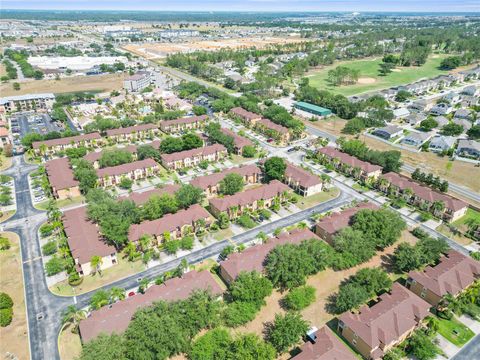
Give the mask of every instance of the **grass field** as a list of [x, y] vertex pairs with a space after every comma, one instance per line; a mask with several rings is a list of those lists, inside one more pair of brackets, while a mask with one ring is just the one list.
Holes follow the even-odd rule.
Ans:
[[13, 310], [13, 319], [10, 325], [6, 327], [0, 327], [0, 353], [3, 359], [7, 352], [11, 353], [18, 359], [29, 359], [28, 333], [27, 326], [24, 292], [22, 268], [22, 263], [19, 244], [20, 239], [16, 234], [9, 232], [4, 232], [1, 236], [7, 237], [11, 244], [10, 249], [0, 252], [0, 292], [5, 292], [10, 295], [14, 303]]
[[339, 188], [330, 188], [328, 192], [327, 191], [323, 191], [313, 195], [307, 197], [303, 197], [299, 196], [299, 200], [296, 206], [301, 209], [306, 209], [314, 206], [322, 202], [324, 202], [332, 199], [338, 196], [339, 192]]
[[[386, 76], [379, 76], [378, 70], [382, 59], [358, 60], [338, 62], [334, 64], [312, 72], [308, 74], [311, 85], [322, 90], [327, 90], [347, 96], [358, 94], [375, 90], [382, 89], [409, 83], [416, 81], [422, 78], [430, 78], [447, 72], [438, 69], [443, 56], [439, 55], [435, 55], [430, 57], [424, 65], [420, 67], [400, 67]], [[353, 85], [339, 86], [332, 86], [328, 81], [328, 71], [341, 65], [360, 71], [360, 79], [358, 83]]]
[[438, 333], [455, 345], [460, 347], [467, 342], [475, 335], [472, 330], [463, 324], [458, 321], [454, 318], [447, 320], [442, 318], [438, 318], [439, 326]]
[[71, 332], [72, 325], [68, 324], [62, 330], [59, 335], [58, 340], [58, 345], [60, 357], [61, 360], [73, 360], [78, 359], [81, 353], [82, 347], [80, 338], [79, 334], [73, 333]]
[[17, 92], [13, 88], [12, 82], [0, 84], [0, 92], [3, 96], [20, 95], [32, 93], [64, 93], [82, 91], [109, 92], [113, 90], [118, 90], [122, 88], [125, 74], [107, 74], [109, 75], [88, 76], [84, 76], [65, 78], [58, 80], [34, 80], [20, 83], [21, 88]]
[[12, 164], [12, 157], [7, 157], [2, 154], [0, 154], [0, 171], [3, 171], [9, 169]]

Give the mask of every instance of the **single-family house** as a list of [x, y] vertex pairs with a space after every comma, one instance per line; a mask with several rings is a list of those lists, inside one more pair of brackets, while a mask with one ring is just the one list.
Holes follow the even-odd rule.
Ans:
[[462, 108], [460, 109], [458, 109], [454, 114], [454, 119], [458, 119], [473, 120], [473, 118], [472, 111], [468, 109]]
[[213, 144], [208, 146], [167, 154], [162, 154], [161, 157], [162, 164], [168, 169], [174, 170], [198, 166], [199, 163], [203, 161], [212, 162], [219, 162], [227, 156], [227, 150], [222, 144]]
[[456, 152], [458, 156], [471, 158], [476, 159], [480, 159], [480, 142], [473, 140], [468, 140], [462, 139], [458, 141], [458, 144]]
[[381, 295], [376, 303], [370, 307], [366, 305], [362, 306], [358, 312], [347, 312], [342, 314], [339, 318], [338, 325], [338, 329], [341, 334], [364, 358], [375, 360], [381, 359], [392, 347], [402, 342], [414, 331], [421, 321], [429, 315], [430, 304], [397, 282], [395, 282], [392, 287], [391, 291]]
[[461, 100], [461, 98], [459, 94], [455, 92], [450, 92], [444, 96], [443, 95], [443, 99], [447, 100], [448, 102], [452, 104], [456, 104], [460, 102]]
[[433, 104], [424, 99], [420, 99], [413, 102], [407, 107], [411, 112], [428, 112], [431, 108]]
[[415, 132], [411, 132], [401, 140], [401, 143], [405, 145], [416, 147], [418, 148], [422, 145], [432, 137], [433, 133]]
[[413, 113], [408, 116], [404, 119], [412, 126], [417, 126], [422, 121], [426, 119], [428, 117], [423, 113]]
[[60, 200], [80, 196], [79, 182], [75, 178], [68, 158], [59, 158], [57, 159], [51, 160], [45, 163], [45, 169], [50, 185], [52, 189], [52, 193], [55, 199]]
[[473, 96], [478, 96], [479, 92], [478, 93], [478, 89], [475, 85], [471, 85], [463, 88], [461, 92], [462, 95]]
[[469, 130], [473, 125], [473, 123], [469, 120], [461, 118], [454, 118], [453, 121], [453, 123], [459, 125], [463, 127], [463, 132], [465, 132]]
[[402, 119], [407, 117], [410, 115], [410, 111], [405, 107], [400, 107], [402, 108], [395, 109], [393, 110], [393, 114], [395, 119]]
[[430, 111], [430, 114], [434, 116], [446, 115], [452, 112], [453, 111], [453, 107], [448, 103], [442, 102], [443, 103], [439, 103], [432, 107]]
[[[403, 129], [397, 126], [393, 125], [391, 125], [384, 127], [375, 129], [372, 133], [372, 135], [374, 135], [384, 139], [387, 140], [393, 139], [403, 134]], [[414, 114], [410, 115], [411, 116]]]
[[463, 290], [467, 288], [480, 278], [480, 262], [473, 259], [454, 250], [450, 250], [448, 253], [441, 257], [438, 264], [434, 266], [428, 266], [422, 270], [409, 272], [406, 287], [432, 305], [437, 306], [445, 295], [449, 294], [455, 297], [459, 295]]
[[439, 116], [434, 119], [437, 123], [439, 128], [441, 128], [446, 125], [450, 123], [449, 119], [444, 116]]
[[440, 152], [447, 151], [452, 148], [455, 144], [456, 142], [456, 138], [451, 136], [445, 136], [437, 135], [431, 139], [429, 146], [429, 150], [433, 152]]
[[100, 186], [105, 187], [118, 185], [124, 177], [125, 178], [135, 181], [143, 179], [152, 176], [159, 171], [160, 167], [153, 159], [145, 159], [116, 166], [103, 168], [97, 170], [98, 181]]

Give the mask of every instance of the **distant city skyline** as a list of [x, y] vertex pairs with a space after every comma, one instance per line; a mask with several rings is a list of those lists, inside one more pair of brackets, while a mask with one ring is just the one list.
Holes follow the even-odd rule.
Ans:
[[325, 11], [396, 12], [480, 12], [480, 0], [466, 0], [462, 1], [454, 0], [404, 0], [400, 1], [390, 0], [206, 0], [202, 1], [194, 0], [177, 0], [173, 1], [155, 0], [134, 1], [130, 0], [54, 0], [2, 0], [1, 5], [2, 9], [47, 10], [119, 10], [196, 11]]

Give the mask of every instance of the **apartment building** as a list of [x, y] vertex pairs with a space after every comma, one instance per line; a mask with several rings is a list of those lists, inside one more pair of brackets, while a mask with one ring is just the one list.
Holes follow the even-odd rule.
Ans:
[[95, 132], [93, 133], [85, 134], [69, 137], [65, 137], [61, 138], [42, 141], [37, 141], [32, 143], [32, 147], [36, 155], [50, 155], [59, 152], [64, 151], [67, 149], [72, 148], [96, 146], [102, 143], [102, 138], [99, 132]]
[[231, 130], [226, 128], [221, 128], [222, 133], [233, 138], [234, 146], [235, 153], [238, 155], [241, 155], [244, 147], [247, 146], [254, 146], [253, 142], [249, 139], [245, 137], [243, 137], [237, 134]]
[[222, 144], [214, 144], [209, 146], [168, 154], [162, 154], [161, 157], [162, 164], [168, 169], [174, 170], [198, 166], [199, 163], [203, 161], [212, 162], [217, 162], [223, 160], [228, 155], [227, 150]]
[[323, 188], [323, 184], [319, 177], [298, 166], [292, 164], [286, 161], [286, 167], [284, 181], [287, 185], [291, 187], [296, 192], [302, 196], [306, 197], [321, 192]]
[[121, 334], [126, 330], [133, 316], [138, 309], [149, 306], [158, 301], [165, 301], [169, 302], [187, 299], [194, 291], [208, 291], [213, 295], [219, 296], [223, 292], [211, 273], [207, 270], [199, 271], [194, 270], [184, 274], [180, 277], [173, 278], [166, 280], [162, 285], [153, 285], [146, 290], [144, 294], [138, 293], [133, 296], [91, 312], [87, 318], [80, 321], [79, 328], [82, 341], [84, 343], [92, 340], [102, 333], [107, 334]]
[[197, 204], [191, 206], [187, 209], [181, 210], [173, 214], [168, 214], [159, 219], [149, 221], [145, 221], [139, 224], [132, 224], [129, 230], [128, 239], [132, 242], [136, 243], [142, 236], [147, 235], [153, 237], [156, 243], [159, 244], [165, 239], [166, 234], [171, 239], [176, 239], [181, 238], [187, 234], [194, 233], [201, 227], [204, 226], [208, 228], [213, 221], [212, 217], [204, 208]]
[[128, 91], [131, 92], [137, 92], [142, 90], [150, 85], [152, 80], [151, 77], [150, 73], [145, 71], [139, 71], [133, 75], [128, 77], [124, 79], [123, 84], [123, 88]]
[[60, 200], [76, 197], [81, 195], [78, 181], [74, 179], [74, 175], [68, 158], [60, 158], [46, 162], [45, 165], [46, 174], [52, 189], [52, 193], [55, 199]]
[[261, 115], [248, 111], [240, 107], [235, 107], [230, 110], [230, 116], [239, 120], [243, 122], [245, 125], [250, 126], [254, 126], [262, 117]]
[[182, 118], [171, 120], [165, 120], [160, 123], [160, 127], [163, 132], [170, 133], [178, 133], [190, 130], [194, 130], [203, 128], [205, 126], [209, 119], [207, 115], [203, 115], [199, 116], [195, 116]]
[[197, 177], [191, 180], [190, 184], [203, 190], [207, 197], [211, 197], [216, 195], [219, 193], [220, 183], [227, 175], [233, 173], [241, 175], [243, 178], [245, 185], [249, 185], [259, 183], [261, 179], [262, 175], [261, 169], [257, 166], [252, 164], [253, 165], [248, 165], [224, 170], [224, 171], [217, 173], [213, 173], [208, 175]]
[[459, 295], [463, 290], [467, 288], [480, 278], [480, 262], [462, 254], [454, 250], [450, 250], [447, 254], [441, 257], [439, 263], [434, 266], [428, 266], [424, 269], [420, 271], [411, 271], [408, 275], [406, 286], [414, 293], [432, 305], [437, 306], [445, 295], [449, 294], [455, 297]]
[[364, 182], [376, 180], [382, 173], [382, 167], [361, 160], [332, 147], [323, 147], [318, 150], [317, 155], [324, 164], [331, 164], [335, 169], [356, 179]]
[[269, 183], [253, 189], [245, 190], [245, 191], [221, 198], [213, 198], [209, 200], [210, 210], [214, 216], [218, 217], [221, 212], [226, 212], [230, 219], [234, 219], [241, 215], [246, 210], [255, 211], [259, 209], [267, 208], [272, 206], [276, 200], [281, 202], [285, 200], [291, 189], [286, 185], [277, 180], [274, 180]]
[[339, 318], [338, 325], [338, 329], [342, 336], [365, 358], [374, 360], [381, 359], [391, 348], [405, 340], [416, 328], [421, 321], [429, 315], [430, 304], [395, 281], [390, 292], [382, 294], [374, 305], [370, 307], [366, 305], [362, 306], [358, 312], [347, 312], [342, 314]]
[[282, 143], [288, 143], [291, 137], [290, 134], [289, 129], [283, 126], [277, 124], [266, 118], [263, 118], [256, 122], [255, 129], [268, 136]]
[[332, 245], [334, 236], [341, 230], [346, 227], [350, 225], [354, 217], [359, 211], [367, 209], [372, 210], [379, 210], [378, 206], [377, 206], [369, 202], [365, 203], [365, 202], [357, 205], [353, 207], [343, 210], [339, 212], [335, 212], [330, 215], [326, 216], [319, 220], [315, 226], [315, 233], [327, 242]]
[[220, 275], [225, 282], [229, 284], [235, 280], [241, 272], [247, 272], [256, 271], [263, 274], [264, 264], [266, 259], [271, 250], [280, 245], [287, 244], [300, 244], [302, 241], [312, 239], [320, 239], [314, 233], [307, 229], [295, 229], [289, 232], [285, 232], [275, 237], [270, 238], [264, 243], [250, 247], [241, 252], [236, 252], [229, 255], [227, 260], [222, 261], [220, 264]]
[[119, 184], [124, 177], [134, 181], [144, 179], [157, 173], [159, 169], [159, 165], [152, 159], [143, 159], [145, 160], [136, 161], [116, 166], [99, 169], [97, 171], [99, 185], [103, 187], [114, 186]]
[[0, 98], [0, 106], [4, 107], [6, 112], [27, 111], [35, 110], [36, 111], [46, 111], [51, 110], [55, 101], [55, 95], [52, 93], [46, 93], [42, 94], [29, 94], [16, 96], [12, 96]]
[[[65, 211], [62, 218], [65, 233], [67, 237], [67, 241], [74, 260], [77, 272], [82, 275], [86, 276], [99, 270], [101, 271], [111, 267], [117, 264], [117, 253], [115, 247], [107, 244], [99, 233], [98, 225], [88, 220], [87, 211], [87, 207], [80, 207], [75, 209]], [[98, 269], [92, 268], [91, 261], [94, 256], [100, 256], [102, 260], [99, 265]]]
[[106, 136], [107, 138], [116, 142], [123, 142], [138, 141], [143, 140], [146, 138], [155, 136], [159, 131], [157, 124], [142, 124], [123, 128], [112, 129], [106, 130]]
[[447, 222], [452, 222], [460, 218], [465, 215], [468, 208], [468, 204], [447, 194], [440, 193], [426, 186], [421, 185], [413, 181], [408, 178], [393, 172], [382, 175], [377, 185], [379, 189], [385, 193], [398, 197], [401, 196], [410, 204], [423, 210], [432, 212], [437, 217]]

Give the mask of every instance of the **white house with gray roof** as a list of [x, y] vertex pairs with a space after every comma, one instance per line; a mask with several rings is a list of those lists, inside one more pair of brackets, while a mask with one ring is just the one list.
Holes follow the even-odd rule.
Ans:
[[461, 139], [458, 143], [456, 154], [459, 156], [472, 158], [476, 159], [480, 159], [480, 142], [475, 141], [473, 140], [469, 140]]
[[419, 147], [422, 145], [432, 137], [432, 133], [414, 132], [412, 132], [402, 139], [401, 143], [405, 145], [417, 147]]
[[456, 139], [455, 137], [449, 136], [434, 136], [430, 142], [429, 146], [429, 150], [433, 152], [441, 152], [446, 151], [450, 149], [455, 145]]

